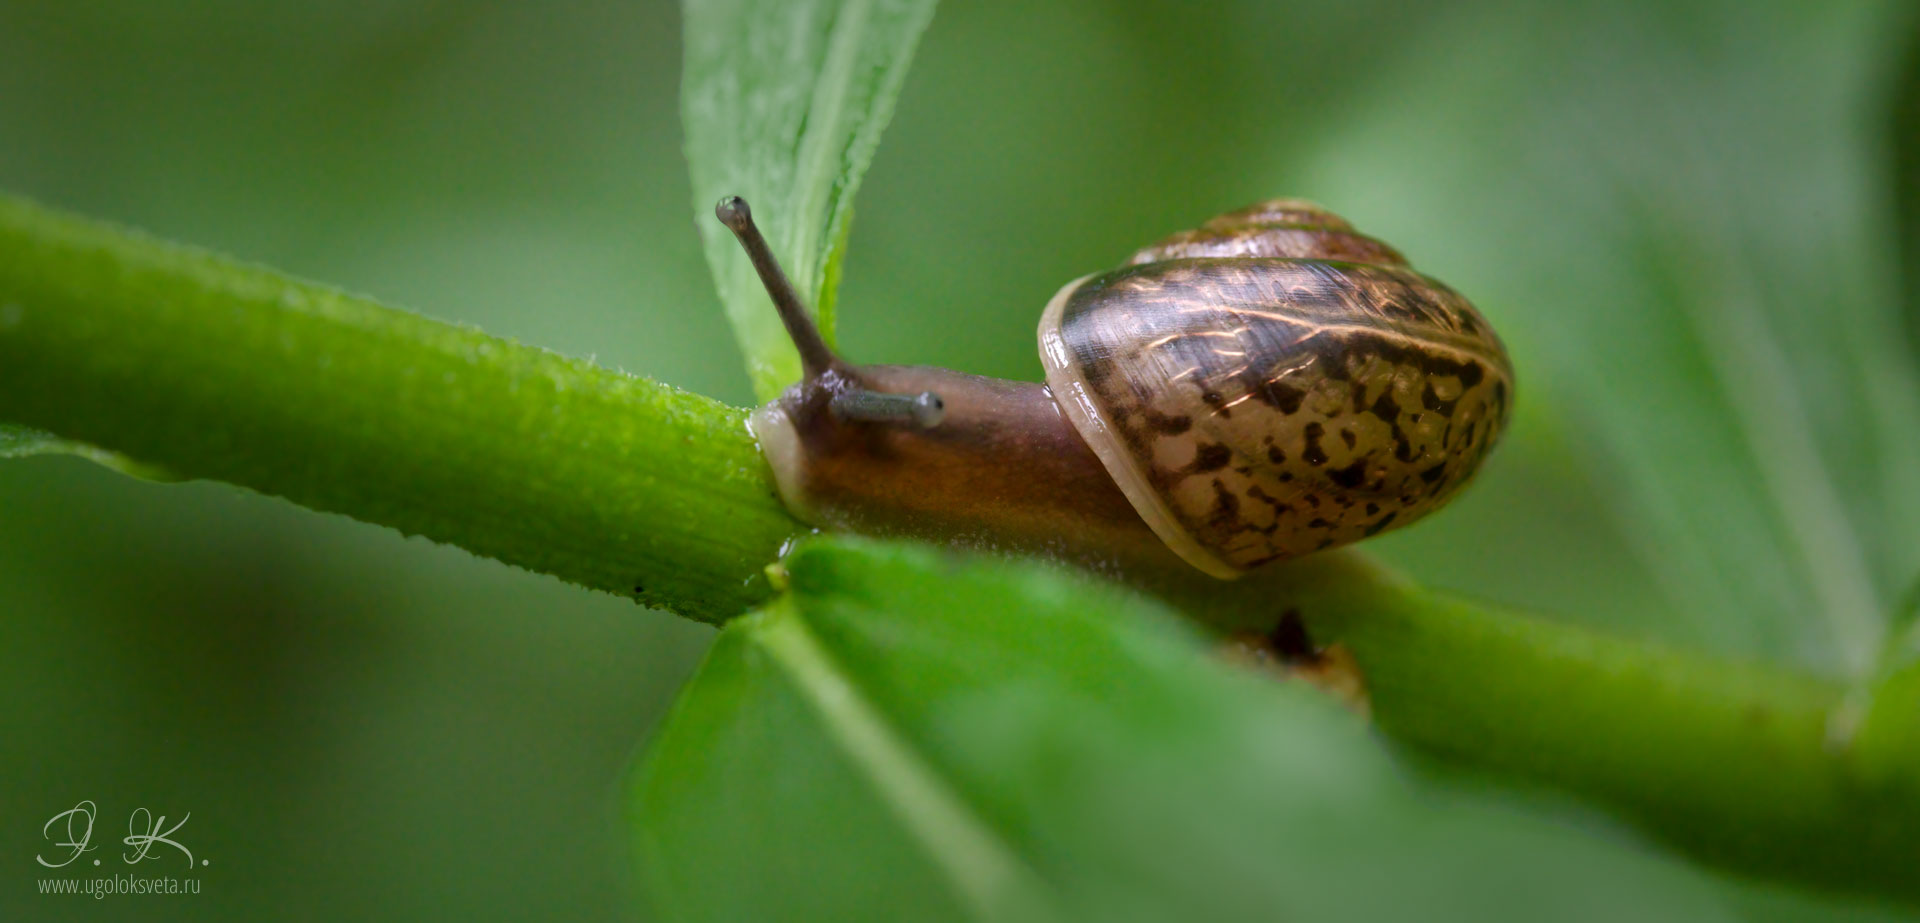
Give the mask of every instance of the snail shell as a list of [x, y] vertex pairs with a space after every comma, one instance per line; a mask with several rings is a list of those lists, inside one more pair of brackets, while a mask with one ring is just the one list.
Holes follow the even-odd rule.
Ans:
[[1465, 484], [1503, 431], [1514, 380], [1508, 356], [1488, 324], [1452, 289], [1412, 270], [1400, 254], [1311, 203], [1278, 199], [1233, 212], [1141, 250], [1124, 267], [1071, 282], [1049, 302], [1040, 324], [1041, 353], [1049, 385], [1064, 411], [1150, 527], [1175, 553], [1205, 572], [1228, 578], [1256, 565], [1354, 541], [1413, 521], [1441, 506]]

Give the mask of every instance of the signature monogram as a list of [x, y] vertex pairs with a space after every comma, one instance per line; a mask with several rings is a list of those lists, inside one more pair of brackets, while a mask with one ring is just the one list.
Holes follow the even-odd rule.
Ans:
[[[148, 855], [156, 844], [171, 846], [184, 856], [190, 868], [194, 865], [192, 852], [171, 837], [190, 819], [190, 812], [171, 827], [164, 829], [167, 819], [166, 815], [154, 816], [147, 808], [137, 808], [129, 817], [128, 825], [129, 833], [121, 842], [132, 849], [122, 857], [129, 866], [159, 855]], [[71, 864], [84, 853], [98, 847], [90, 845], [97, 808], [92, 800], [83, 800], [73, 808], [55, 815], [43, 827], [43, 838], [54, 839], [53, 827], [65, 821], [65, 839], [54, 842], [55, 849], [70, 850], [64, 858], [52, 862], [36, 853], [36, 861], [47, 868], [59, 868]]]

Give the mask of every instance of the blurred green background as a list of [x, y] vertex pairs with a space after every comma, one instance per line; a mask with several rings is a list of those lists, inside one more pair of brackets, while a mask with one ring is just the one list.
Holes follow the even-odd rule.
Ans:
[[[1894, 121], [1913, 16], [1882, 4], [1572, 4], [1526, 13], [1506, 5], [1182, 3], [952, 3], [935, 17], [861, 196], [841, 293], [842, 344], [853, 357], [1038, 379], [1032, 325], [1058, 285], [1214, 213], [1274, 194], [1319, 198], [1478, 301], [1515, 350], [1523, 394], [1515, 430], [1476, 485], [1444, 515], [1374, 543], [1379, 553], [1430, 584], [1630, 632], [1832, 669], [1848, 662], [1848, 631], [1809, 614], [1832, 596], [1892, 600], [1920, 564], [1912, 449], [1911, 331], [1897, 310], [1894, 175], [1904, 136]], [[710, 640], [710, 629], [399, 535], [212, 483], [155, 486], [57, 456], [0, 465], [0, 852], [0, 918], [629, 918], [643, 912], [625, 864], [619, 787], [632, 756]], [[678, 129], [679, 13], [667, 2], [550, 5], [416, 0], [331, 4], [0, 0], [0, 186], [742, 404], [749, 391], [699, 250]], [[99, 843], [137, 807], [191, 820], [179, 835], [208, 865], [199, 897], [46, 898], [33, 892], [41, 823], [84, 798], [100, 803]], [[1773, 377], [1721, 356], [1714, 344], [1746, 320], [1761, 320], [1807, 431], [1728, 424]], [[1859, 553], [1804, 545], [1808, 524], [1840, 525]], [[1771, 449], [1812, 446], [1782, 468]]]

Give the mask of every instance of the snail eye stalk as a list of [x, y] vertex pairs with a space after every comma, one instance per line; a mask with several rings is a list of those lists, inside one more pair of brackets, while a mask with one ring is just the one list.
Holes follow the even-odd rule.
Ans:
[[[805, 378], [812, 381], [842, 363], [828, 347], [754, 221], [748, 203], [739, 196], [725, 196], [716, 204], [715, 213], [719, 221], [733, 232], [750, 259], [801, 357]], [[916, 394], [896, 394], [857, 389], [836, 394], [829, 405], [834, 416], [843, 420], [914, 425], [922, 429], [933, 429], [944, 419], [944, 401], [930, 390]]]
[[805, 377], [813, 380], [840, 362], [824, 340], [754, 221], [749, 206], [743, 198], [731, 195], [722, 198], [715, 207], [716, 217], [734, 234], [747, 254], [769, 295], [800, 356]]

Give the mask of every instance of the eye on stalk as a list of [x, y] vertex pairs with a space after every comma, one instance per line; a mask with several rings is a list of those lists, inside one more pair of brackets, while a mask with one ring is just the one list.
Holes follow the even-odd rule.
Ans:
[[[810, 381], [843, 364], [823, 338], [754, 221], [746, 200], [731, 194], [720, 199], [715, 208], [716, 218], [735, 235], [759, 276], [801, 358], [805, 378]], [[910, 395], [855, 389], [834, 394], [830, 406], [833, 413], [842, 419], [884, 423], [912, 424], [927, 430], [937, 426], [944, 417], [944, 401], [931, 391]]]

